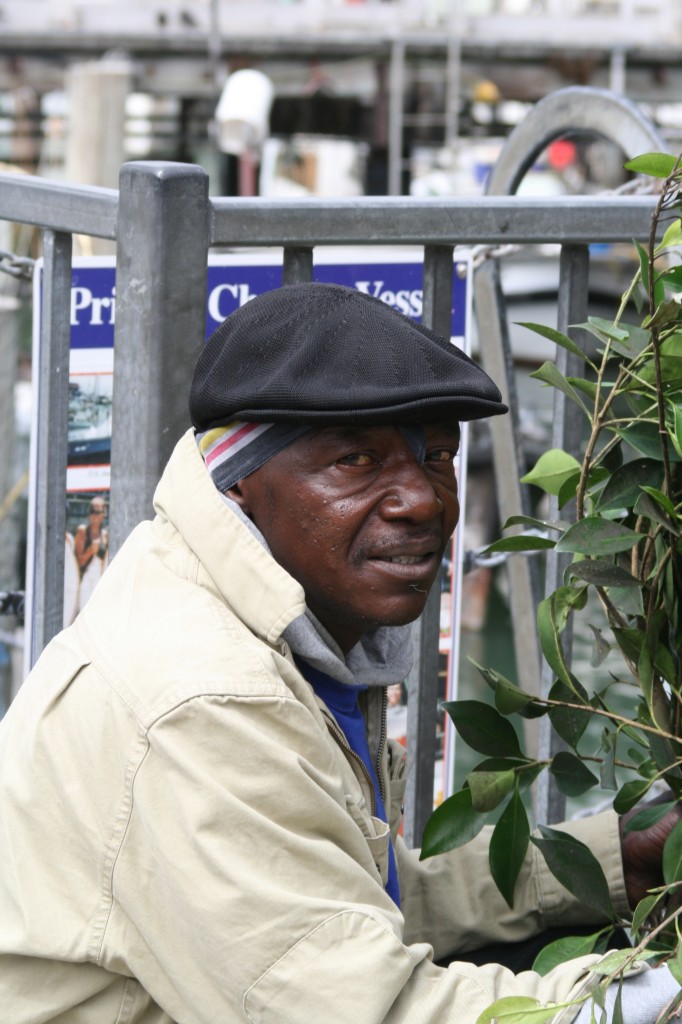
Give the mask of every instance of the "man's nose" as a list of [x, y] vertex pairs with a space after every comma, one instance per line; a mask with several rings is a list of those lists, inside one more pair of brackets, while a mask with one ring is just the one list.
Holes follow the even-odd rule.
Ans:
[[415, 522], [424, 523], [439, 517], [444, 509], [444, 503], [424, 469], [415, 459], [409, 459], [394, 473], [381, 504], [381, 512], [385, 519], [407, 518]]

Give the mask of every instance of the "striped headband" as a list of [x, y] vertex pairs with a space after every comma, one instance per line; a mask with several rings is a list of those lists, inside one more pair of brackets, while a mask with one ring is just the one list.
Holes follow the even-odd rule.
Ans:
[[[284, 423], [261, 423], [234, 421], [227, 425], [210, 429], [204, 432], [196, 432], [196, 441], [207, 468], [217, 488], [223, 492], [256, 470], [303, 435], [316, 428], [311, 425]], [[419, 462], [423, 464], [426, 450], [426, 433], [421, 425], [403, 425], [400, 429]]]
[[259, 468], [277, 454], [314, 427], [300, 423], [265, 423], [234, 421], [226, 425], [195, 433], [196, 441], [209, 473], [218, 489], [223, 492]]

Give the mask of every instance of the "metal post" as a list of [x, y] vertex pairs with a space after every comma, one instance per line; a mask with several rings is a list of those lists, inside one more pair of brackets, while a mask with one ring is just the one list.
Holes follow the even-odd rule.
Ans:
[[388, 149], [388, 194], [394, 196], [402, 195], [403, 127], [403, 118], [405, 79], [405, 44], [403, 40], [395, 40], [391, 45], [390, 75], [389, 82], [389, 126]]
[[312, 280], [313, 260], [313, 249], [309, 247], [288, 246], [284, 248], [282, 285], [308, 282]]
[[187, 403], [192, 371], [205, 336], [206, 320], [207, 258], [209, 239], [208, 176], [199, 166], [156, 162], [131, 162], [121, 168], [118, 229], [114, 391], [111, 478], [110, 546], [114, 554], [132, 528], [152, 513], [152, 498], [156, 483], [176, 441], [189, 425]]
[[[419, 845], [424, 827], [433, 809], [436, 742], [436, 721], [438, 710], [438, 683], [441, 586], [440, 574], [431, 589], [424, 611], [413, 627], [413, 640], [415, 651], [415, 663], [408, 679], [408, 712], [407, 743], [410, 754], [410, 766], [405, 797], [404, 837], [408, 846]], [[426, 246], [424, 256], [423, 323], [443, 336], [450, 337], [452, 318], [453, 246]]]
[[[571, 325], [586, 320], [589, 276], [589, 251], [587, 246], [563, 246], [561, 251], [558, 314], [558, 329], [571, 335], [577, 343], [581, 340]], [[579, 407], [561, 392], [556, 390], [554, 397], [554, 412], [552, 446], [573, 452], [580, 451], [584, 421]], [[540, 823], [551, 823], [563, 820], [565, 816], [566, 800], [549, 773], [542, 773], [538, 780], [536, 790], [536, 820]], [[551, 594], [561, 583], [563, 572], [573, 556], [549, 551], [547, 556], [545, 580], [545, 595]], [[564, 744], [549, 726], [548, 719], [543, 719], [540, 726], [539, 743], [539, 757], [545, 759], [564, 749]], [[562, 348], [557, 346], [556, 359], [557, 367], [564, 376], [581, 376], [584, 372], [584, 360]], [[566, 506], [559, 511], [557, 496], [549, 496], [548, 519], [560, 518], [571, 521], [575, 519], [575, 506]], [[547, 696], [554, 681], [554, 675], [545, 661], [542, 672], [541, 694]], [[572, 643], [572, 625], [570, 619], [561, 638], [569, 661]]]
[[[475, 304], [482, 365], [499, 387], [510, 412], [505, 418], [495, 417], [489, 422], [492, 444], [498, 507], [501, 523], [515, 513], [531, 514], [528, 489], [518, 481], [526, 471], [519, 421], [519, 404], [516, 391], [515, 372], [499, 272], [498, 262], [491, 260], [475, 271]], [[522, 558], [510, 558], [506, 566], [513, 599], [510, 603], [518, 684], [530, 692], [538, 692], [540, 685], [540, 653], [536, 628], [536, 609], [541, 591], [535, 560]]]
[[44, 262], [42, 287], [40, 349], [38, 359], [38, 415], [32, 455], [35, 467], [36, 492], [32, 495], [28, 550], [32, 561], [27, 570], [28, 601], [32, 626], [28, 652], [28, 667], [33, 665], [44, 647], [63, 627], [63, 601], [66, 513], [65, 495], [68, 441], [68, 406], [72, 235], [48, 230], [43, 233]]

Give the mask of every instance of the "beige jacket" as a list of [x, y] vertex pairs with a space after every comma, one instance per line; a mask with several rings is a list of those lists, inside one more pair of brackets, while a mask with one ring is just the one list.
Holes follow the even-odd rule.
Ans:
[[[556, 885], [533, 849], [529, 855], [517, 908], [511, 913], [488, 879], [484, 836], [458, 852], [424, 862], [397, 842], [403, 913], [386, 896], [382, 883], [388, 844], [387, 827], [370, 816], [370, 793], [330, 729], [328, 714], [297, 670], [280, 634], [304, 608], [304, 592], [226, 507], [214, 489], [189, 434], [180, 441], [156, 493], [156, 520], [139, 526], [113, 561], [81, 617], [48, 647], [0, 727], [0, 1024], [233, 1024], [312, 1024], [318, 1022], [441, 1024], [472, 1021], [498, 996], [521, 993], [557, 1002], [572, 996], [586, 977], [584, 960], [540, 976], [457, 963], [443, 970], [431, 958], [499, 939], [518, 939], [551, 924], [584, 921], [587, 913]], [[574, 827], [601, 860], [621, 906], [624, 900], [615, 817], [606, 815]], [[400, 809], [402, 762], [386, 753], [383, 769], [393, 815]]]

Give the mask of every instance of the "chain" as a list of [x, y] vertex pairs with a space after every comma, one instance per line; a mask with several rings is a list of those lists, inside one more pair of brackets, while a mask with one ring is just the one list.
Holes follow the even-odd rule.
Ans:
[[[464, 575], [479, 567], [492, 568], [505, 563], [510, 556], [521, 554], [525, 556], [535, 556], [541, 553], [546, 553], [546, 549], [531, 549], [524, 551], [511, 551], [486, 554], [487, 546], [463, 552], [462, 569]], [[549, 536], [545, 531], [530, 528], [517, 536], [530, 537], [534, 536], [545, 538]]]
[[19, 617], [23, 617], [25, 608], [25, 593], [22, 591], [12, 591], [8, 592], [0, 591], [0, 615], [11, 615]]
[[8, 251], [0, 249], [0, 271], [14, 277], [31, 280], [33, 276], [36, 261], [29, 257], [20, 257]]
[[25, 599], [25, 595], [24, 591], [0, 591], [0, 615], [15, 615], [20, 617], [24, 615]]

